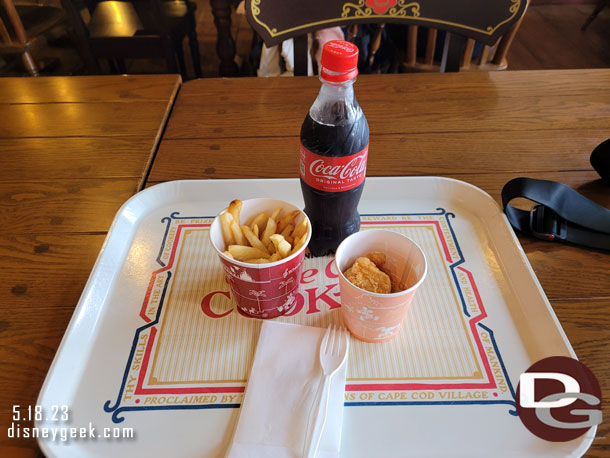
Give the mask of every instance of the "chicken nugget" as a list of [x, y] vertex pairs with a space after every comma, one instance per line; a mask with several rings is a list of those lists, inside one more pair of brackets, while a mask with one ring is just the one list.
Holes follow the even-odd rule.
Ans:
[[351, 267], [344, 272], [345, 276], [351, 283], [360, 288], [374, 293], [389, 294], [392, 288], [390, 277], [379, 269], [368, 257], [359, 257]]
[[381, 252], [376, 251], [368, 254], [365, 256], [369, 259], [380, 269], [382, 269], [382, 268], [386, 262], [386, 256], [385, 254]]
[[400, 286], [396, 280], [391, 274], [386, 265], [386, 261], [387, 259], [385, 253], [375, 251], [368, 254], [365, 256], [368, 258], [383, 272], [389, 276], [391, 283], [391, 293], [399, 292], [403, 290]]

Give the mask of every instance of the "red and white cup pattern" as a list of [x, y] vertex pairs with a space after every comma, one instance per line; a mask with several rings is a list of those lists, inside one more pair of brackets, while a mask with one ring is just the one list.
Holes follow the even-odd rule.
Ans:
[[[222, 253], [226, 250], [219, 219], [217, 216], [210, 229], [211, 242], [221, 261], [239, 313], [247, 317], [266, 319], [278, 317], [288, 312], [296, 302], [295, 293], [299, 286], [300, 275], [307, 245], [311, 236], [311, 224], [308, 224], [308, 234], [306, 242], [299, 251], [279, 261], [266, 264], [252, 264], [231, 259]], [[277, 207], [282, 207], [282, 214], [299, 209], [293, 205], [279, 200], [262, 198], [243, 200], [240, 218], [243, 223], [264, 210], [269, 216]], [[307, 217], [302, 211], [296, 220], [297, 224]]]

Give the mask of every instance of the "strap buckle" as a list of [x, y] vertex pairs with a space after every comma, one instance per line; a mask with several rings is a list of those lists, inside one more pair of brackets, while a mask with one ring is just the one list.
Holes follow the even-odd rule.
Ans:
[[552, 241], [556, 239], [565, 239], [567, 231], [567, 222], [551, 209], [541, 204], [531, 207], [529, 214], [529, 227], [532, 234], [537, 238], [549, 241]]

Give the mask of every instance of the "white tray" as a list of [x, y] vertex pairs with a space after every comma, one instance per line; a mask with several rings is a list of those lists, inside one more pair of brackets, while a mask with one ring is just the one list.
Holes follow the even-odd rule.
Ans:
[[[135, 439], [71, 439], [68, 444], [39, 438], [42, 450], [49, 457], [196, 457], [223, 456], [235, 425], [261, 322], [233, 313], [223, 273], [207, 239], [207, 224], [232, 198], [273, 197], [303, 206], [298, 179], [267, 180], [177, 181], [154, 186], [134, 196], [119, 210], [45, 381], [38, 402], [45, 412], [66, 404], [71, 410], [68, 424], [42, 420], [37, 426], [59, 427], [94, 426], [99, 433], [104, 427], [133, 427]], [[519, 375], [537, 360], [555, 354], [576, 357], [515, 236], [496, 202], [489, 195], [466, 183], [450, 179], [421, 177], [417, 178], [368, 178], [359, 208], [364, 228], [382, 226], [408, 234], [420, 243], [430, 263], [428, 278], [418, 293], [400, 335], [386, 344], [366, 344], [352, 339], [343, 428], [342, 457], [437, 456], [580, 456], [590, 447], [596, 429], [569, 443], [549, 443], [530, 434], [516, 415], [514, 395]], [[338, 289], [329, 258], [306, 259], [301, 313], [279, 319], [322, 327], [340, 320]]]

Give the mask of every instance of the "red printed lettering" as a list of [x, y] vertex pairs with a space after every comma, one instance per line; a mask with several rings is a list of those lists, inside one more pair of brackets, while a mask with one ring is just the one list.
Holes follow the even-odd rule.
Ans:
[[[341, 307], [341, 304], [327, 294], [339, 284], [337, 283], [334, 284], [325, 286], [325, 289], [322, 293], [318, 294], [318, 288], [314, 288], [308, 289], [306, 291], [308, 295], [308, 309], [307, 314], [317, 313], [321, 311], [317, 307], [317, 301], [321, 300], [329, 306], [329, 311]], [[340, 296], [340, 292], [336, 292], [332, 294], [336, 297]]]
[[315, 280], [311, 277], [315, 277], [318, 273], [318, 269], [313, 268], [315, 269], [309, 269], [305, 271], [302, 273], [300, 282], [301, 284], [305, 284], [313, 282]]
[[233, 310], [233, 307], [226, 312], [222, 314], [218, 314], [212, 311], [211, 306], [211, 301], [214, 296], [218, 294], [224, 295], [228, 300], [231, 297], [229, 292], [225, 291], [215, 291], [206, 295], [203, 299], [201, 303], [201, 308], [203, 313], [207, 316], [211, 318], [222, 318], [230, 314]]
[[336, 265], [333, 258], [333, 260], [329, 261], [325, 268], [325, 274], [327, 278], [331, 279], [335, 279], [339, 278], [339, 275], [333, 272], [332, 269], [333, 265], [337, 266]]

